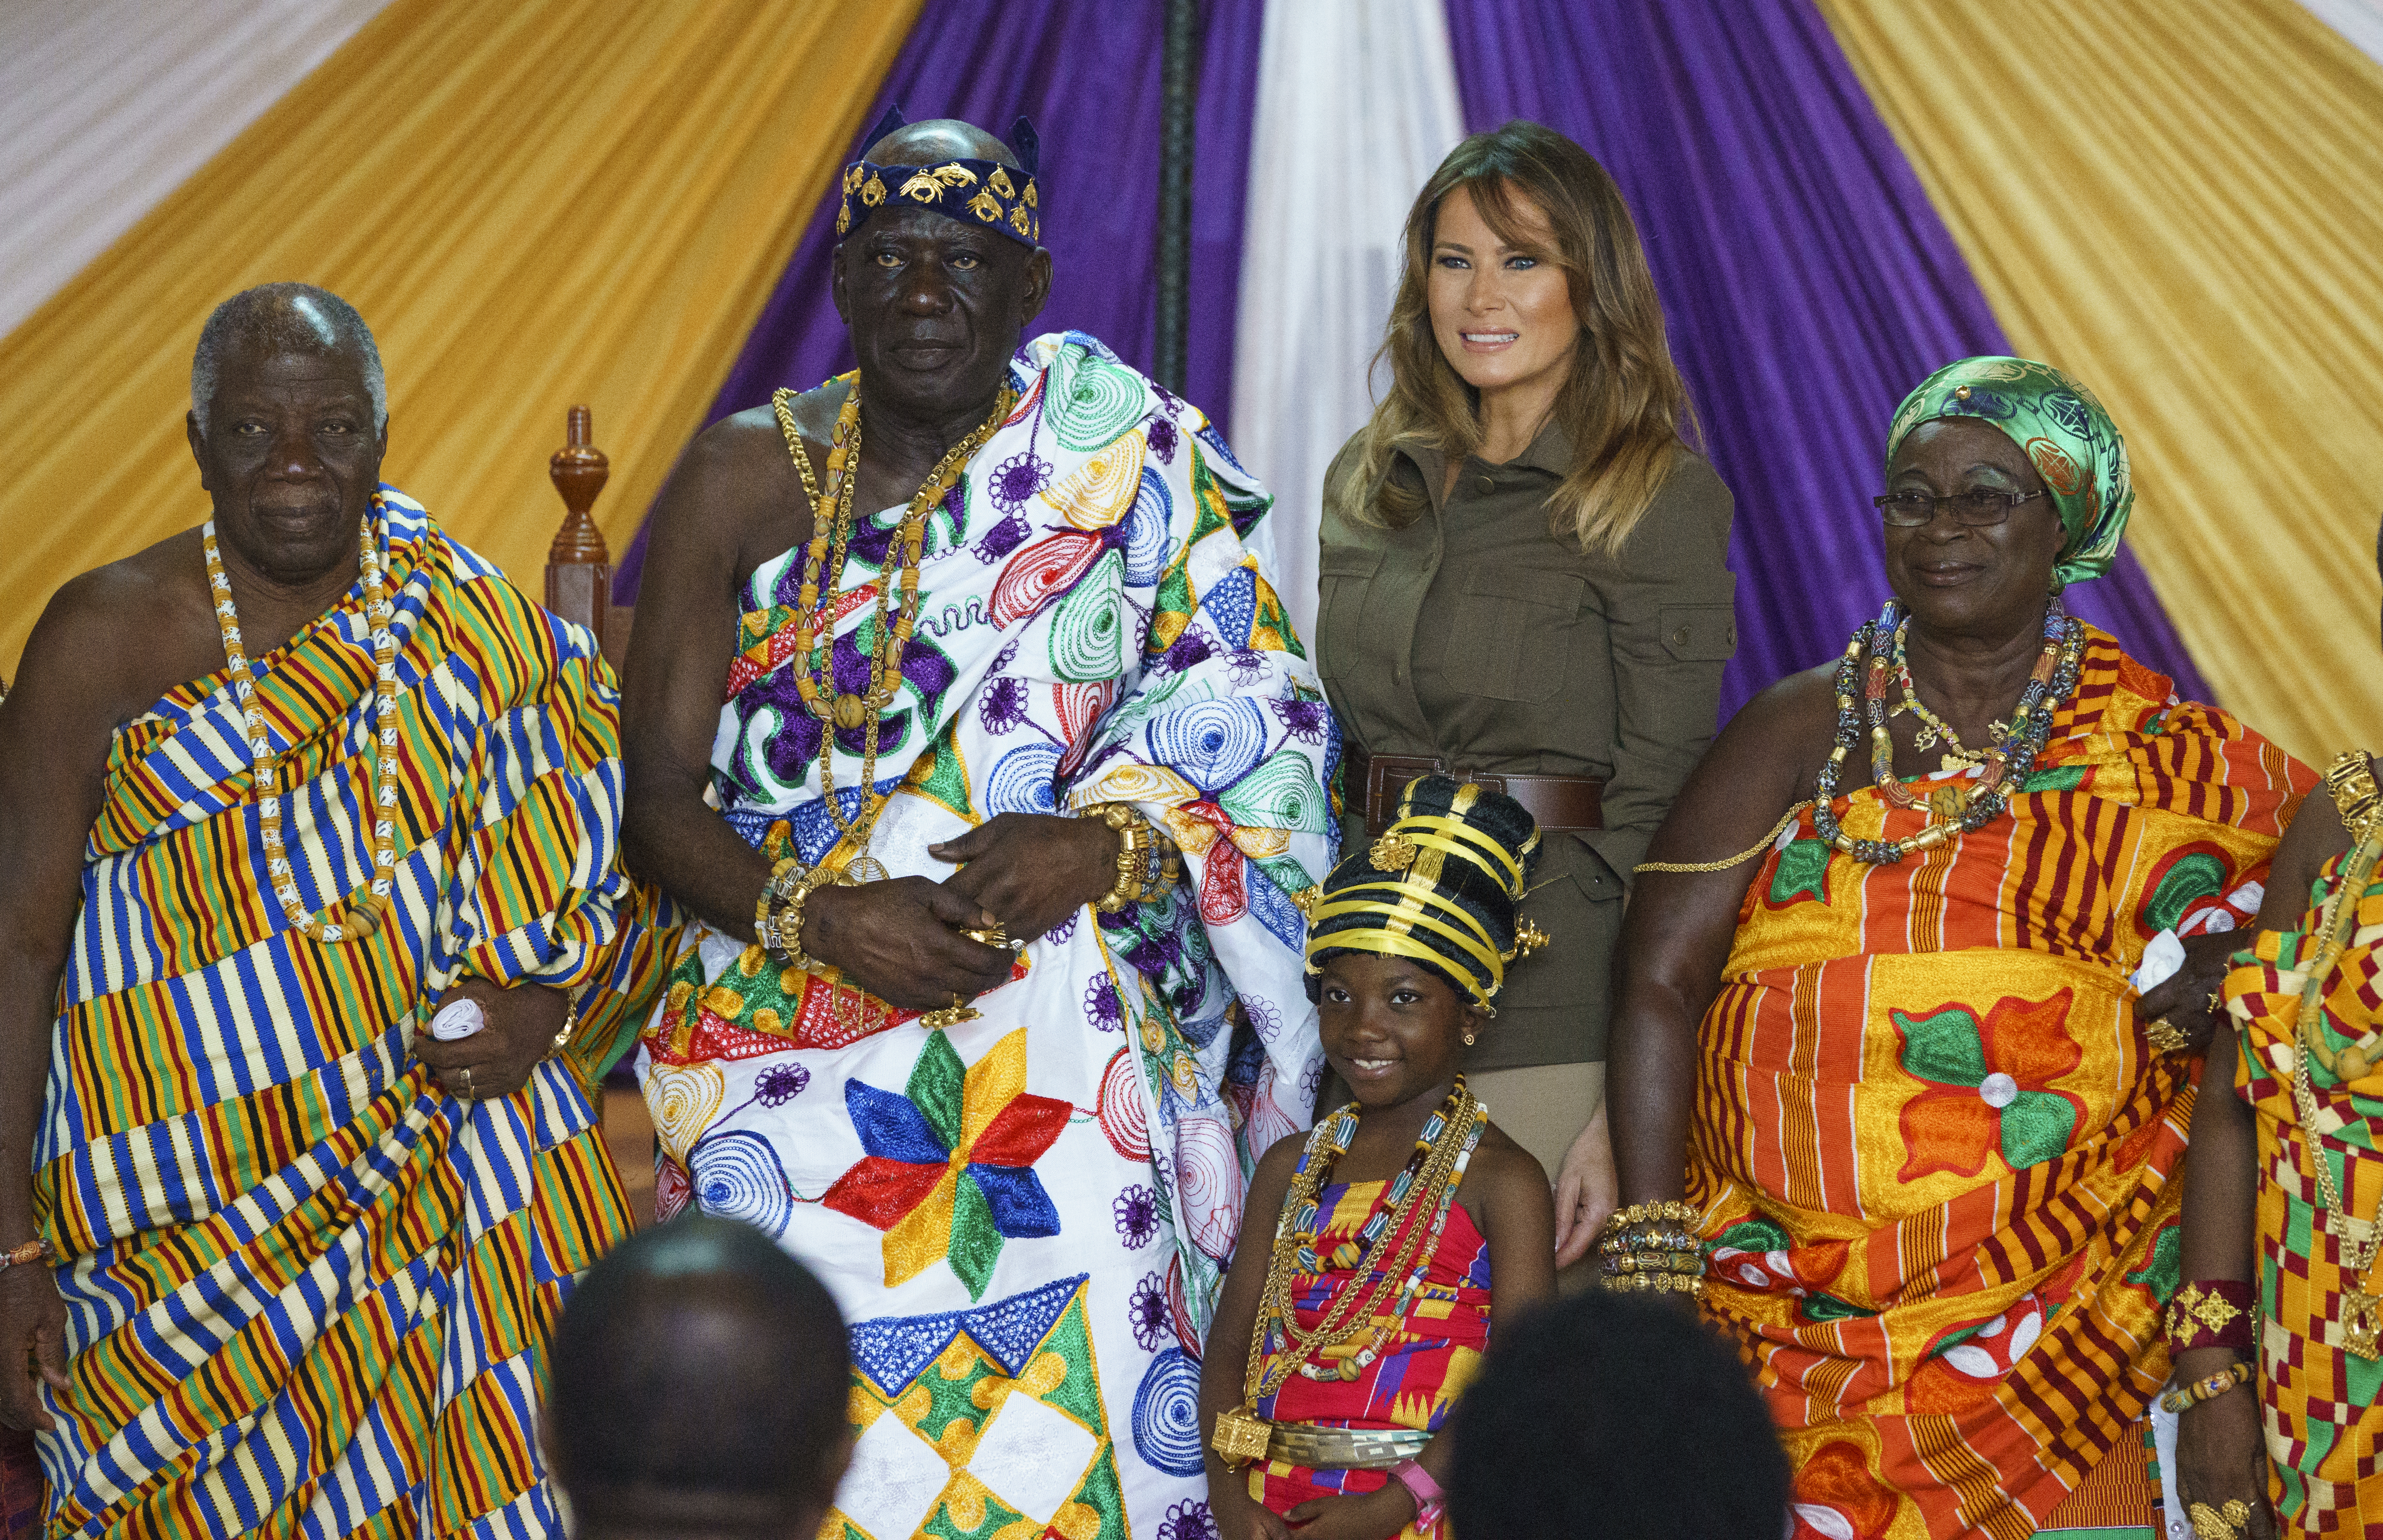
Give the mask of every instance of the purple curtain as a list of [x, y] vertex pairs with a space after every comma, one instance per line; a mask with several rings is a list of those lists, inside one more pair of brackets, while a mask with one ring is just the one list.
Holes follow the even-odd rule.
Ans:
[[[1537, 119], [1570, 135], [1602, 160], [1635, 212], [1667, 314], [1672, 345], [1699, 413], [1710, 455], [1735, 495], [1740, 649], [1724, 676], [1723, 717], [1775, 678], [1835, 658], [1853, 629], [1885, 599], [1880, 525], [1866, 499], [1883, 489], [1883, 435], [1895, 404], [1930, 372], [1956, 357], [2010, 351], [1995, 317], [1916, 177], [1810, 0], [1448, 0], [1449, 21], [1468, 128], [1479, 131], [1514, 117]], [[2068, 590], [2070, 609], [2118, 636], [2137, 658], [2172, 676], [2183, 696], [2208, 700], [2206, 686], [2130, 552], [2123, 550], [2111, 574]]]
[[[928, 0], [862, 123], [863, 134], [895, 102], [909, 118], [959, 117], [1004, 136], [1020, 113], [1033, 119], [1039, 134], [1043, 233], [1056, 269], [1051, 299], [1030, 332], [1080, 328], [1101, 338], [1135, 366], [1149, 371], [1154, 356], [1164, 6], [1100, 0]], [[1186, 395], [1226, 429], [1263, 0], [1210, 0], [1202, 6]], [[766, 402], [778, 386], [809, 387], [853, 365], [845, 332], [828, 294], [836, 202], [824, 199], [714, 401], [706, 423]], [[614, 602], [634, 603], [646, 550], [643, 526], [618, 567]]]

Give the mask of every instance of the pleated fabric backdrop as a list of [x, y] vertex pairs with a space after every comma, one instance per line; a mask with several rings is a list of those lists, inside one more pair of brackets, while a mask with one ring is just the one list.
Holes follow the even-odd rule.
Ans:
[[[2383, 736], [2383, 672], [2370, 542], [2383, 498], [2383, 72], [2377, 0], [2004, 0], [1991, 7], [1908, 6], [1886, 0], [1206, 0], [1195, 230], [1194, 392], [1285, 497], [1276, 539], [1290, 559], [1311, 540], [1315, 471], [1368, 404], [1356, 347], [1380, 325], [1377, 266], [1404, 206], [1372, 173], [1430, 158], [1450, 86], [1467, 128], [1521, 112], [1552, 121], [1605, 156], [1638, 209], [1714, 455], [1740, 492], [1741, 638], [1732, 697], [1827, 655], [1878, 590], [1873, 534], [1859, 519], [1885, 408], [1945, 353], [2001, 345], [2067, 366], [2100, 391], [2130, 437], [2142, 496], [2129, 543], [2140, 566], [2078, 596], [2135, 647], [2308, 757]], [[393, 0], [0, 339], [0, 674], [60, 580], [195, 522], [204, 509], [179, 433], [189, 346], [207, 308], [247, 282], [302, 276], [349, 293], [381, 334], [393, 386], [392, 474], [533, 589], [557, 508], [543, 474], [566, 403], [589, 400], [617, 474], [599, 513], [621, 552], [680, 448], [706, 418], [771, 383], [810, 384], [836, 361], [820, 262], [821, 192], [877, 102], [902, 90], [914, 115], [961, 109], [1001, 129], [1020, 106], [1100, 127], [1052, 172], [1087, 224], [1048, 325], [1092, 323], [1137, 361], [1149, 341], [1157, 25], [1137, 10], [1069, 0], [817, 0], [805, 6], [653, 7], [615, 0]], [[125, 87], [121, 58], [71, 91], [72, 48], [43, 54], [43, 99], [79, 105]], [[1361, 105], [1367, 137], [1347, 143], [1295, 127], [1326, 100]], [[0, 299], [50, 281], [18, 260], [26, 220], [0, 230]], [[288, 0], [191, 0], [253, 32]], [[22, 192], [57, 157], [0, 155], [0, 176]], [[326, 0], [311, 48], [374, 6]], [[0, 53], [24, 34], [23, 9], [0, 15]], [[92, 178], [124, 168], [86, 149]]]
[[917, 14], [918, 0], [806, 0], [805, 5], [640, 6], [611, 0], [395, 0], [0, 341], [0, 673], [9, 673], [47, 595], [69, 575], [201, 522], [207, 511], [182, 436], [191, 351], [208, 310], [253, 283], [302, 277], [345, 294], [376, 328], [389, 376], [392, 431], [386, 474], [535, 594], [561, 508], [545, 474], [570, 402], [586, 401], [617, 470], [600, 507], [624, 539], [710, 401]]

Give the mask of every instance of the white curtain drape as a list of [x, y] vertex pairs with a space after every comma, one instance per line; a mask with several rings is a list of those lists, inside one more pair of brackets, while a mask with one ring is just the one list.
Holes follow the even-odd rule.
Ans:
[[2301, 0], [2304, 7], [2377, 63], [2383, 65], [2383, 0]]
[[1464, 130], [1442, 0], [1270, 0], [1264, 21], [1239, 306], [1232, 418], [1236, 450], [1275, 495], [1274, 541], [1282, 600], [1303, 637], [1314, 637], [1321, 480], [1334, 453], [1371, 413], [1368, 364], [1379, 343], [1401, 268], [1401, 230], [1412, 199]]
[[380, 0], [0, 0], [0, 334], [5, 336], [325, 59], [388, 3]]

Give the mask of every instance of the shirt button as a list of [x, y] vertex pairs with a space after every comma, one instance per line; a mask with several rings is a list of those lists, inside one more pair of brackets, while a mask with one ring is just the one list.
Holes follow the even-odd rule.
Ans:
[[1479, 491], [1486, 494], [1495, 490], [1495, 481], [1490, 477], [1486, 475], [1478, 478], [1477, 487]]
[[1690, 637], [1690, 630], [1685, 626], [1676, 630], [1672, 636], [1672, 642], [1673, 646], [1684, 647], [1688, 644]]

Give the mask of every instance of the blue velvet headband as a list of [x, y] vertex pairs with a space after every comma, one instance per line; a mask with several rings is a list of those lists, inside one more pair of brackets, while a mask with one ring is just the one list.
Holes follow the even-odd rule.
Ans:
[[[846, 166], [842, 179], [842, 205], [835, 227], [839, 238], [848, 235], [878, 209], [887, 205], [927, 210], [967, 224], [992, 228], [1031, 248], [1039, 243], [1039, 193], [1034, 175], [1039, 158], [1039, 142], [1031, 122], [1021, 117], [1012, 129], [1011, 140], [1021, 164], [1016, 169], [990, 160], [962, 158], [930, 166], [881, 165], [863, 159]], [[892, 108], [865, 142], [872, 144], [905, 122], [898, 105]]]

